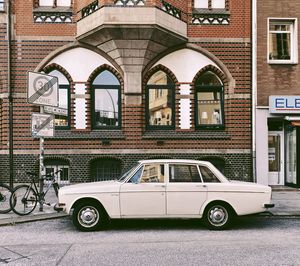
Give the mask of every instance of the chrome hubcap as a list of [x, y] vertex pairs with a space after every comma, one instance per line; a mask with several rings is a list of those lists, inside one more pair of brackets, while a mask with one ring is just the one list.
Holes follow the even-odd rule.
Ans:
[[98, 222], [99, 218], [99, 214], [98, 210], [93, 207], [84, 207], [79, 213], [79, 221], [82, 226], [87, 227], [93, 226], [94, 224]]
[[208, 215], [209, 215], [209, 220], [213, 225], [220, 226], [224, 225], [227, 221], [228, 217], [228, 214], [226, 210], [223, 206], [215, 206], [211, 208]]

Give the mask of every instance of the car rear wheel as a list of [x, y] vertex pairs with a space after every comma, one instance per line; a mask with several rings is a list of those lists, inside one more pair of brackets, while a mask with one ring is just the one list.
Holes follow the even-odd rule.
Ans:
[[81, 203], [75, 207], [72, 217], [73, 223], [77, 229], [81, 230], [82, 231], [92, 231], [99, 230], [104, 228], [107, 222], [107, 215], [103, 209], [99, 204], [93, 203]]
[[214, 203], [209, 205], [206, 209], [204, 216], [205, 223], [210, 229], [217, 230], [221, 230], [225, 229], [229, 227], [232, 221], [233, 217], [233, 213], [231, 208], [227, 204], [221, 203]]

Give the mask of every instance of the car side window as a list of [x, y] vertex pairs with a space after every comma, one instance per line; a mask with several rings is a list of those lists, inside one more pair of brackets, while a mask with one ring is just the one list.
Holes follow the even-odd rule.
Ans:
[[204, 166], [199, 166], [203, 181], [203, 182], [216, 183], [220, 183], [220, 181], [210, 169]]
[[164, 165], [162, 164], [149, 164], [144, 166], [144, 170], [140, 181], [142, 183], [163, 183], [164, 181], [165, 174], [164, 171]]
[[176, 164], [173, 164], [169, 165], [169, 178], [170, 178], [169, 182], [201, 182], [201, 179], [199, 174], [198, 167], [195, 165], [188, 165]]
[[132, 176], [128, 182], [129, 183], [139, 183], [140, 178], [143, 170], [143, 167], [140, 167], [138, 171]]

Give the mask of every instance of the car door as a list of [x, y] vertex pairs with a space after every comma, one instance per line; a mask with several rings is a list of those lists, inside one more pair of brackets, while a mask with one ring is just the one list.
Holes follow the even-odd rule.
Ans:
[[146, 164], [140, 167], [127, 183], [124, 183], [120, 188], [120, 209], [121, 217], [162, 217], [166, 215], [166, 191], [165, 174], [164, 164], [154, 163]]
[[198, 216], [200, 213], [200, 209], [207, 197], [207, 188], [202, 182], [200, 175], [198, 166], [195, 164], [169, 164], [168, 167], [169, 181], [166, 188], [167, 200], [167, 215], [172, 216]]

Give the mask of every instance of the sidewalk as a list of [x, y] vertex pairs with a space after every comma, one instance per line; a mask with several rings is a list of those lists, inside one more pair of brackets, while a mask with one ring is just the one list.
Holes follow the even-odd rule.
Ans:
[[[291, 189], [284, 187], [282, 188], [273, 188], [272, 198], [272, 202], [276, 206], [267, 212], [259, 215], [282, 217], [300, 217], [300, 189]], [[39, 211], [39, 205], [32, 214], [24, 216], [20, 216], [11, 212], [7, 214], [0, 214], [0, 226], [5, 225], [12, 225], [17, 223], [21, 223], [41, 220], [58, 218], [67, 216], [62, 212], [58, 213], [53, 209], [56, 199], [52, 198], [52, 206], [44, 205], [44, 209], [43, 212]]]

